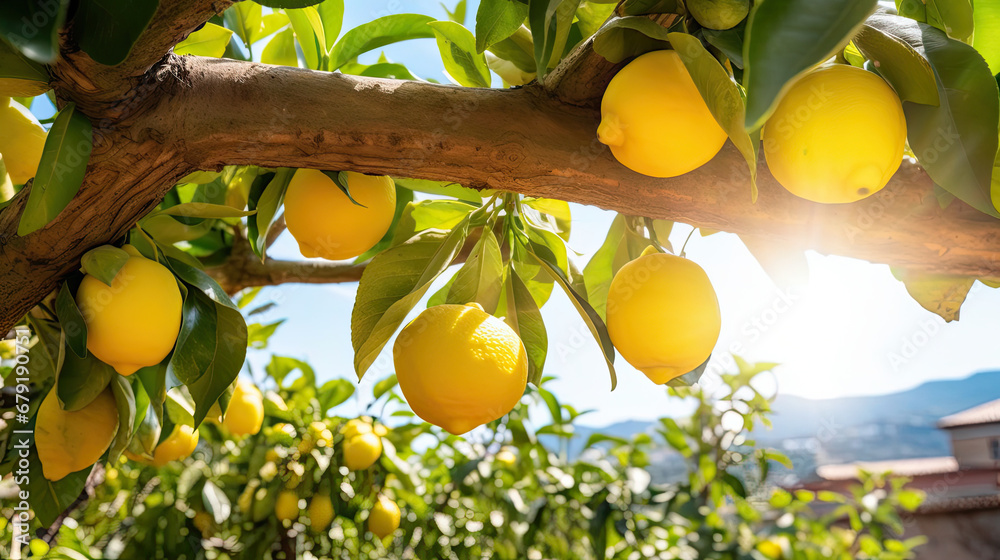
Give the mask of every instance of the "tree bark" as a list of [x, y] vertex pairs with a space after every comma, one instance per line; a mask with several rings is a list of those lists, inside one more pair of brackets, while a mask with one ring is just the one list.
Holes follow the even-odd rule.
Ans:
[[[594, 56], [586, 47], [568, 59], [546, 84], [507, 90], [478, 89], [359, 77], [235, 61], [160, 55], [230, 1], [162, 0], [156, 18], [124, 64], [114, 68], [99, 66], [69, 44], [53, 69], [56, 94], [61, 101], [74, 101], [95, 125], [95, 146], [80, 193], [53, 222], [24, 238], [15, 233], [30, 186], [0, 215], [0, 332], [5, 332], [75, 268], [85, 250], [118, 239], [158, 202], [179, 178], [197, 169], [214, 170], [233, 164], [333, 169], [456, 182], [474, 188], [491, 188], [591, 205], [628, 214], [675, 220], [707, 228], [754, 235], [758, 239], [880, 262], [923, 272], [1000, 278], [1000, 230], [998, 222], [957, 201], [943, 210], [934, 195], [932, 182], [918, 165], [905, 162], [886, 188], [870, 198], [849, 205], [821, 205], [798, 199], [779, 186], [761, 162], [758, 175], [759, 201], [751, 204], [748, 169], [739, 153], [729, 143], [709, 164], [678, 178], [648, 178], [622, 167], [596, 139], [599, 91], [618, 67], [606, 64], [585, 73]], [[354, 279], [354, 271], [316, 267], [331, 280]]]

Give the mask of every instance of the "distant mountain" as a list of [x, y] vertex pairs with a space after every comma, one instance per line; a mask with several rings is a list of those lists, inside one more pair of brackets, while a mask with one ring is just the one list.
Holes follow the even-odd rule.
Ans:
[[[793, 473], [785, 473], [785, 482], [813, 478], [816, 467], [827, 464], [951, 455], [949, 436], [936, 428], [937, 421], [942, 417], [1000, 398], [1000, 371], [979, 372], [965, 379], [932, 381], [909, 390], [890, 394], [818, 400], [780, 394], [773, 403], [773, 429], [759, 427], [753, 434], [759, 445], [780, 449], [792, 459], [795, 466]], [[568, 449], [571, 456], [579, 454], [590, 435], [596, 431], [626, 438], [641, 432], [655, 433], [654, 422], [626, 421], [599, 428], [580, 426]], [[662, 481], [673, 479], [682, 472], [683, 462], [677, 454], [666, 449], [656, 452], [654, 477]]]

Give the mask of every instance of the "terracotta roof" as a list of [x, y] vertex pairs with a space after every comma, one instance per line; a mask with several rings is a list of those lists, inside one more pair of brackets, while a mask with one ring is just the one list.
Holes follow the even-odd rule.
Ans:
[[825, 465], [817, 468], [817, 474], [822, 478], [829, 481], [848, 480], [857, 480], [859, 470], [877, 473], [890, 471], [894, 474], [901, 476], [916, 476], [951, 473], [959, 471], [959, 466], [957, 461], [953, 456], [943, 457], [921, 458], [874, 462], [859, 462], [848, 464]]
[[938, 427], [944, 429], [976, 425], [996, 423], [1000, 423], [1000, 399], [998, 399], [964, 411], [942, 418], [938, 423]]

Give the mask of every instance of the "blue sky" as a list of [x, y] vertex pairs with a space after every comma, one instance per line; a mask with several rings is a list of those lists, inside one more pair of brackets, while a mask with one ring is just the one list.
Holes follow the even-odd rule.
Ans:
[[[995, 318], [1000, 316], [1000, 293], [976, 283], [963, 308], [961, 321], [947, 324], [915, 303], [886, 266], [808, 252], [809, 280], [779, 290], [735, 235], [722, 233], [703, 238], [696, 234], [687, 247], [687, 255], [704, 267], [718, 291], [723, 317], [723, 329], [711, 367], [718, 371], [727, 367], [729, 350], [736, 348], [746, 360], [779, 362], [774, 379], [779, 392], [817, 398], [899, 391], [932, 379], [964, 377], [978, 370], [1000, 368], [1000, 356], [995, 350]], [[619, 385], [613, 393], [598, 347], [564, 295], [558, 289], [543, 311], [551, 342], [545, 373], [559, 377], [549, 387], [578, 410], [597, 409], [584, 423], [598, 425], [626, 419], [650, 419], [680, 411], [677, 404], [621, 359], [617, 359]], [[250, 363], [258, 373], [271, 351], [308, 360], [322, 379], [341, 377], [354, 379], [349, 319], [357, 284], [324, 285], [288, 285], [264, 289], [258, 301], [274, 300], [280, 304], [266, 314], [265, 320], [289, 319], [272, 338], [270, 351], [251, 353]], [[381, 16], [409, 11], [447, 18], [444, 9], [434, 1], [347, 1], [344, 30]], [[582, 254], [581, 266], [601, 243], [614, 214], [595, 208], [575, 205], [571, 247]], [[392, 61], [406, 64], [417, 75], [447, 82], [434, 40], [417, 40], [383, 49]], [[391, 342], [358, 388], [358, 406], [367, 404], [373, 383], [392, 372]], [[293, 239], [285, 232], [271, 250], [272, 258], [301, 259]], [[677, 225], [671, 241], [679, 248], [691, 228]], [[472, 27], [477, 1], [469, 5], [467, 24]], [[374, 62], [381, 50], [365, 55], [360, 62]]]

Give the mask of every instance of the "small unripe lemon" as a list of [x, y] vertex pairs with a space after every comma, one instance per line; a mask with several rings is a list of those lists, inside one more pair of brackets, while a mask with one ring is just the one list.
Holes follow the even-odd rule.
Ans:
[[717, 296], [708, 277], [702, 268], [688, 259], [663, 253], [646, 253], [622, 267], [612, 280], [607, 300], [607, 325], [609, 334], [616, 348], [631, 365], [641, 371], [655, 383], [662, 384], [695, 369], [709, 357], [718, 339], [721, 328], [721, 316]]
[[258, 388], [248, 380], [240, 378], [236, 386], [222, 422], [231, 434], [239, 436], [257, 434], [260, 430], [264, 419], [263, 396]]
[[92, 276], [86, 275], [81, 282], [76, 298], [87, 327], [87, 348], [97, 358], [110, 365], [121, 375], [130, 375], [140, 368], [159, 364], [174, 347], [181, 324], [182, 297], [174, 275], [164, 266], [143, 256], [130, 245], [123, 248], [131, 255], [109, 286]]
[[344, 440], [343, 447], [344, 462], [348, 469], [353, 471], [366, 469], [372, 466], [382, 453], [382, 446], [381, 439], [373, 433], [369, 432]]
[[288, 490], [284, 490], [279, 493], [275, 503], [275, 516], [280, 521], [291, 521], [296, 520], [299, 516], [299, 497], [295, 492]]
[[734, 27], [742, 21], [749, 14], [749, 0], [689, 0], [684, 4], [688, 10], [697, 22], [704, 27], [715, 30], [726, 30]]
[[310, 520], [310, 526], [313, 531], [319, 532], [323, 531], [329, 527], [334, 517], [334, 511], [332, 502], [329, 496], [322, 494], [317, 494], [310, 502], [308, 508], [308, 512]]
[[110, 388], [106, 388], [93, 401], [77, 411], [68, 411], [61, 409], [54, 387], [43, 400], [37, 413], [35, 427], [35, 443], [44, 476], [48, 481], [57, 481], [69, 474], [93, 465], [110, 446], [117, 430], [119, 417], [114, 396]]
[[370, 511], [367, 524], [369, 530], [380, 539], [384, 539], [386, 536], [390, 535], [398, 529], [401, 518], [401, 513], [400, 509], [396, 503], [384, 495], [379, 495], [376, 503]]
[[298, 169], [290, 182], [284, 199], [285, 219], [288, 230], [296, 240], [303, 256], [338, 260], [356, 257], [373, 247], [387, 232], [394, 218], [396, 201], [394, 181], [388, 176], [372, 176], [346, 171], [348, 189], [356, 204], [341, 191], [333, 180], [320, 171], [311, 169]]
[[3, 132], [0, 136], [0, 149], [7, 172], [14, 184], [24, 184], [34, 176], [40, 161], [46, 137], [46, 131], [28, 109], [8, 97], [0, 97], [0, 128]]
[[727, 137], [709, 110], [678, 54], [671, 49], [642, 54], [623, 68], [610, 82], [603, 96], [601, 107], [602, 120], [598, 129], [598, 139], [610, 147], [613, 154], [619, 162], [636, 172], [653, 177], [674, 177], [691, 171], [708, 162], [720, 151]]
[[906, 140], [906, 123], [900, 100], [890, 86], [879, 76], [857, 67], [837, 64], [814, 70], [796, 81], [783, 96], [762, 130], [764, 153], [770, 172], [780, 184], [795, 195], [812, 201], [826, 203], [846, 203], [862, 199], [882, 189], [901, 164]]
[[503, 321], [483, 311], [479, 304], [459, 305], [444, 304], [426, 309], [400, 332], [393, 347], [393, 355], [399, 386], [413, 412], [426, 421], [441, 427], [453, 434], [458, 435], [504, 416], [517, 404], [524, 392], [527, 380], [527, 359], [525, 347], [517, 334]]

